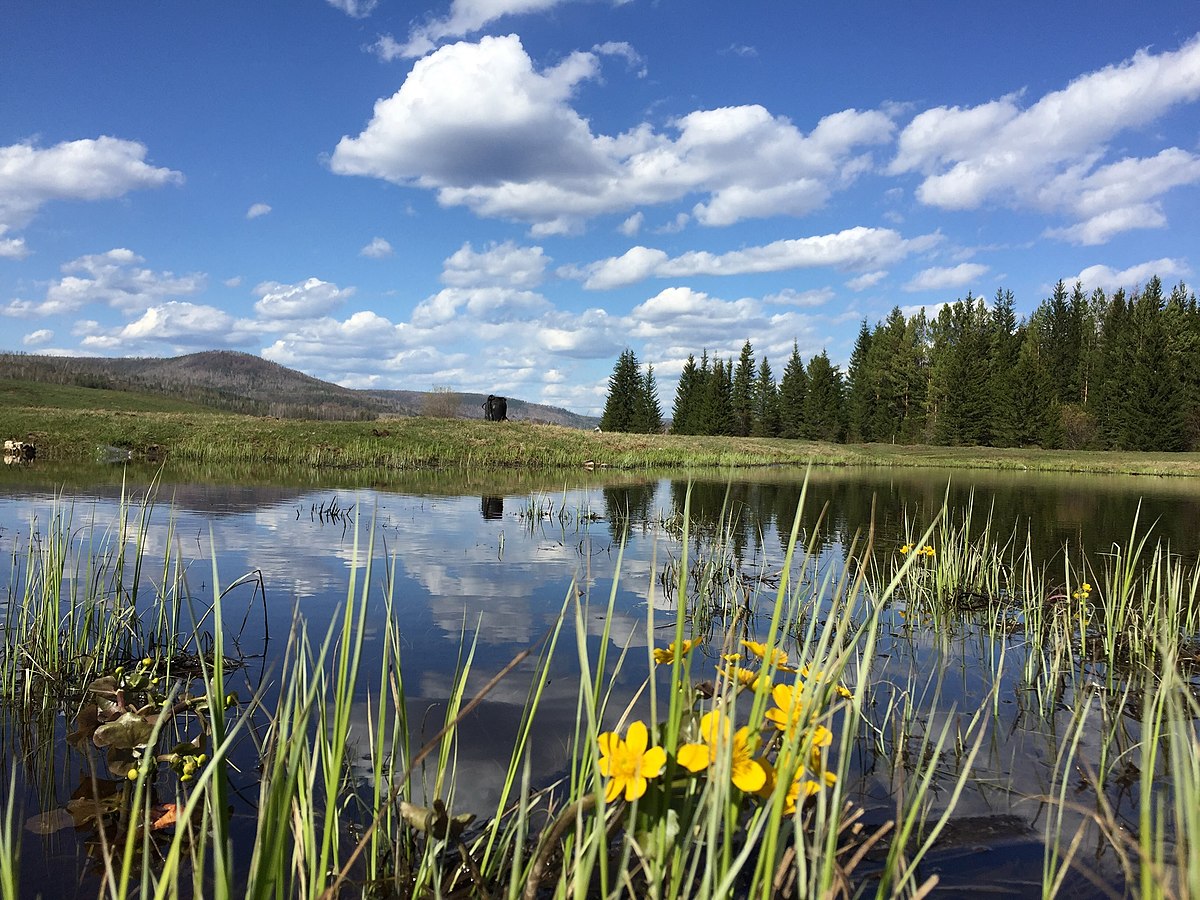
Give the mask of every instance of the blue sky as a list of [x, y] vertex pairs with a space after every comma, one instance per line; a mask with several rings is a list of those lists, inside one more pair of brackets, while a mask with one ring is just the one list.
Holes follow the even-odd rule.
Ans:
[[1200, 3], [719, 3], [702, 0], [458, 0], [424, 6], [392, 0], [258, 0], [251, 2], [0, 3], [0, 348], [75, 355], [171, 355], [215, 348], [236, 348], [351, 387], [490, 391], [598, 414], [615, 358], [625, 346], [655, 367], [666, 410], [688, 352], [735, 356], [747, 338], [779, 375], [795, 339], [806, 358], [823, 348], [844, 364], [861, 320], [1009, 288], [1027, 315], [1060, 278], [1110, 290], [1160, 276], [1167, 284], [1194, 280], [1200, 248]]

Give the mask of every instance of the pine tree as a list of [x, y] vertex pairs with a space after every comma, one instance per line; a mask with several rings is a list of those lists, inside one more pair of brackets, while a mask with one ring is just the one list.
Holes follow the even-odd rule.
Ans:
[[626, 349], [620, 356], [609, 379], [609, 389], [600, 425], [603, 431], [627, 432], [633, 430], [636, 418], [638, 406], [643, 392], [643, 384], [636, 356], [631, 349]]
[[742, 348], [737, 366], [732, 378], [732, 421], [731, 426], [733, 435], [746, 436], [750, 434], [753, 416], [754, 396], [754, 383], [756, 372], [753, 350], [748, 339]]
[[782, 438], [797, 439], [803, 437], [804, 410], [807, 392], [807, 375], [804, 364], [798, 350], [798, 345], [794, 340], [793, 351], [785, 367], [779, 390], [780, 431]]

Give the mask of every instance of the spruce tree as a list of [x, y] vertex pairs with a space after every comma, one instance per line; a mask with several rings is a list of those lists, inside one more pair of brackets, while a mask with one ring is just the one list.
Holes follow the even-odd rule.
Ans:
[[780, 416], [778, 391], [767, 357], [764, 356], [759, 366], [754, 388], [754, 414], [751, 431], [755, 437], [778, 437], [780, 432]]
[[640, 386], [632, 431], [639, 433], [657, 434], [662, 432], [663, 427], [661, 405], [659, 400], [656, 380], [653, 365], [648, 365], [644, 376], [640, 380]]
[[1012, 446], [1053, 446], [1056, 442], [1053, 425], [1057, 410], [1055, 404], [1050, 402], [1051, 382], [1045, 361], [1040, 358], [1041, 341], [1034, 326], [1024, 325], [1017, 333], [1020, 344], [1012, 381], [1012, 402], [1014, 413], [1014, 426], [1011, 438]]
[[750, 434], [753, 416], [754, 396], [754, 383], [756, 372], [753, 350], [748, 339], [742, 348], [736, 369], [732, 377], [731, 393], [732, 415], [731, 427], [733, 435], [746, 436]]
[[676, 392], [672, 413], [672, 421], [671, 432], [677, 434], [695, 434], [694, 422], [699, 402], [699, 394], [700, 384], [699, 371], [693, 354], [689, 354], [688, 358], [683, 367]]
[[1160, 280], [1156, 276], [1151, 278], [1133, 304], [1132, 323], [1135, 340], [1129, 368], [1124, 374], [1129, 386], [1129, 404], [1123, 424], [1120, 443], [1122, 449], [1138, 451], [1176, 451], [1184, 449], [1187, 442], [1183, 409], [1184, 393], [1176, 358], [1170, 351], [1165, 319], [1163, 313], [1164, 301]]
[[780, 432], [782, 437], [790, 439], [798, 439], [804, 436], [804, 410], [807, 392], [807, 375], [804, 364], [798, 350], [798, 345], [794, 340], [793, 351], [785, 367], [781, 381], [779, 394]]
[[844, 384], [839, 368], [831, 364], [827, 354], [824, 350], [810, 360], [806, 371], [808, 387], [805, 403], [804, 435], [810, 439], [835, 442], [843, 439], [845, 428], [845, 411]]
[[849, 360], [846, 379], [848, 440], [855, 442], [870, 442], [877, 439], [874, 429], [878, 388], [878, 373], [872, 371], [869, 359], [872, 341], [872, 333], [865, 318], [861, 322], [859, 333]]
[[636, 356], [631, 349], [626, 349], [620, 356], [609, 379], [609, 388], [600, 426], [604, 431], [627, 432], [633, 430], [643, 389], [643, 384]]
[[1017, 442], [1017, 436], [1021, 427], [1014, 401], [1016, 386], [1014, 382], [1017, 363], [1020, 352], [1020, 338], [1018, 334], [1013, 292], [997, 289], [990, 315], [991, 340], [988, 363], [987, 388], [990, 417], [990, 429], [994, 446], [1014, 446]]

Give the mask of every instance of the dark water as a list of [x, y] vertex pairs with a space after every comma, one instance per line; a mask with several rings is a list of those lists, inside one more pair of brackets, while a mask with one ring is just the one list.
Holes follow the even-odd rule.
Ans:
[[[221, 472], [165, 472], [152, 490], [153, 471], [9, 469], [0, 474], [0, 552], [18, 574], [32, 537], [44, 537], [55, 514], [68, 517], [75, 535], [112, 533], [123, 491], [136, 501], [151, 490], [156, 506], [142, 550], [154, 566], [171, 549], [187, 566], [189, 589], [198, 596], [212, 596], [213, 560], [222, 586], [260, 572], [266, 600], [247, 586], [231, 593], [228, 617], [238, 621], [238, 646], [255, 658], [241, 675], [249, 692], [271, 682], [294, 614], [302, 615], [312, 635], [322, 634], [346, 601], [351, 569], [373, 559], [372, 579], [379, 589], [394, 563], [392, 594], [403, 635], [403, 669], [411, 719], [428, 735], [437, 730], [463, 643], [476, 642], [468, 695], [551, 627], [570, 592], [580, 590], [593, 604], [585, 624], [593, 654], [605, 638], [603, 608], [617, 579], [614, 613], [606, 635], [612, 650], [646, 647], [648, 611], [659, 628], [670, 628], [676, 608], [657, 577], [680, 550], [665, 525], [683, 507], [689, 488], [694, 535], [703, 545], [722, 519], [733, 521], [732, 544], [748, 571], [778, 570], [804, 489], [801, 535], [808, 536], [821, 520], [821, 559], [834, 567], [873, 524], [876, 547], [891, 553], [907, 532], [929, 524], [948, 496], [951, 509], [1031, 542], [1045, 561], [1128, 543], [1134, 521], [1192, 561], [1200, 550], [1200, 483], [1183, 479], [929, 470], [813, 470], [773, 469], [731, 473], [430, 477], [350, 473], [291, 479], [284, 473], [241, 473], [241, 483], [222, 483]], [[1045, 808], [1024, 798], [1046, 793], [1065, 719], [1030, 709], [1026, 652], [1014, 643], [995, 701], [994, 737], [976, 762], [976, 776], [954, 811], [959, 833], [930, 864], [950, 884], [960, 877], [1002, 883], [1019, 895], [1040, 895], [1041, 830], [1046, 826]], [[919, 634], [893, 618], [881, 649], [876, 703], [886, 707], [889, 685], [918, 685], [938, 706], [923, 713], [930, 727], [979, 706], [990, 687], [991, 667], [978, 664], [998, 651], [979, 631]], [[481, 814], [493, 808], [528, 686], [515, 678], [499, 687], [463, 727], [458, 748], [458, 791]], [[17, 763], [18, 781], [10, 787], [26, 815], [61, 804], [78, 783], [78, 761], [68, 756], [34, 773], [22, 762], [47, 743], [61, 742], [63, 720], [34, 727], [5, 715], [0, 763], [6, 773]], [[572, 639], [567, 642], [539, 710], [542, 739], [535, 743], [534, 770], [544, 783], [564, 772], [577, 715], [577, 677]], [[76, 893], [77, 870], [60, 861], [81, 852], [71, 831], [44, 837], [24, 835], [25, 867], [63, 876], [63, 893]], [[889, 817], [895, 791], [894, 774], [865, 751], [852, 794], [876, 822]], [[621, 710], [645, 675], [632, 665], [621, 674], [612, 708]], [[1030, 855], [1032, 888], [1002, 873]], [[245, 757], [241, 790], [255, 791], [253, 759]], [[368, 634], [368, 654], [379, 653], [379, 630]], [[365, 733], [366, 703], [355, 726]]]

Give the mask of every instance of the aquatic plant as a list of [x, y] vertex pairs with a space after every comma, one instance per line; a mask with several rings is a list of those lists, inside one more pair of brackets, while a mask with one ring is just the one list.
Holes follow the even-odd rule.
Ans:
[[[617, 587], [599, 598], [572, 584], [549, 631], [479, 685], [476, 624], [466, 621], [438, 732], [419, 745], [408, 711], [402, 622], [393, 602], [395, 559], [379, 570], [372, 526], [356, 518], [354, 563], [340, 611], [323, 634], [296, 614], [282, 655], [263, 681], [236, 698], [229, 680], [242, 673], [226, 654], [238, 622], [262, 601], [262, 581], [251, 575], [222, 588], [214, 566], [206, 598], [193, 595], [183, 562], [169, 549], [160, 567], [141, 557], [152, 504], [122, 504], [118, 523], [89, 534], [61, 515], [14, 557], [0, 649], [5, 715], [42, 726], [69, 707], [75, 742], [95, 764], [78, 785], [86, 802], [76, 805], [98, 860], [98, 892], [107, 897], [559, 896], [752, 897], [923, 896], [936, 882], [922, 873], [967, 792], [985, 789], [995, 775], [979, 769], [1000, 720], [1002, 686], [1013, 683], [1024, 714], [1045, 724], [1052, 782], [1035, 799], [1044, 812], [1043, 891], [1051, 895], [1098, 858], [1113, 866], [1093, 875], [1100, 884], [1121, 883], [1137, 896], [1194, 896], [1200, 888], [1200, 741], [1191, 654], [1197, 628], [1197, 570], [1134, 532], [1128, 552], [1116, 547], [1099, 566], [1071, 547], [1041, 566], [1015, 537], [996, 538], [991, 520], [948, 509], [926, 526], [907, 525], [903, 543], [878, 544], [872, 527], [848, 542], [840, 565], [820, 555], [819, 515], [805, 517], [803, 492], [781, 560], [744, 562], [727, 527], [701, 546], [693, 538], [687, 500], [670, 541], [668, 576], [651, 581], [644, 656], [611, 642]], [[520, 679], [526, 697], [495, 805], [485, 809], [465, 790], [460, 727], [498, 685]], [[541, 707], [560, 645], [572, 639], [579, 678], [566, 772], [556, 783], [533, 763]], [[945, 667], [903, 671], [897, 660], [906, 643], [943, 650], [954, 640], [978, 640], [984, 699], [965, 711], [943, 697]], [[46, 809], [24, 811], [9, 793], [0, 825], [0, 897], [18, 896], [20, 817], [45, 829], [77, 820], [54, 796], [53, 740], [33, 779], [48, 779]], [[705, 559], [738, 569], [736, 603], [695, 570]], [[253, 839], [235, 841], [231, 807], [253, 781]], [[887, 813], [861, 805], [868, 767], [889, 792]], [[655, 621], [660, 598], [674, 606], [664, 635]], [[376, 667], [364, 663], [368, 630], [380, 649]], [[631, 700], [616, 702], [621, 679], [638, 683]]]

